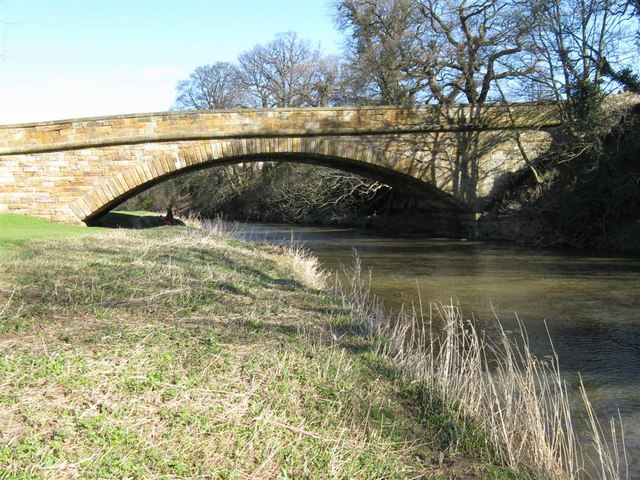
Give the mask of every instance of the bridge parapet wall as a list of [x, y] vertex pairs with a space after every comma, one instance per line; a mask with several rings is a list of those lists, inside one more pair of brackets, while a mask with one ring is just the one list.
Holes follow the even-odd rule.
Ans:
[[398, 134], [474, 130], [538, 129], [559, 125], [552, 105], [521, 104], [509, 108], [497, 105], [474, 109], [465, 105], [447, 108], [428, 106], [409, 108], [370, 107], [354, 108], [254, 109], [180, 112], [89, 118], [16, 125], [0, 126], [0, 155], [35, 153], [125, 144], [215, 139], [265, 137], [344, 136]]

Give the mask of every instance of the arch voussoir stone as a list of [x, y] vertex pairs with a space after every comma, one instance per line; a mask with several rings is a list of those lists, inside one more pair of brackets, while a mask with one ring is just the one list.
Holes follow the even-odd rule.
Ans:
[[113, 195], [111, 191], [106, 184], [102, 184], [98, 189], [104, 199], [108, 202], [112, 201], [115, 197]]

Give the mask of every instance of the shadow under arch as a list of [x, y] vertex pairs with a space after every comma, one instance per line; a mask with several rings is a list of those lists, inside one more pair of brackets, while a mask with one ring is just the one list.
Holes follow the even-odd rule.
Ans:
[[286, 137], [280, 138], [265, 137], [259, 138], [215, 140], [179, 145], [175, 151], [160, 153], [150, 161], [140, 163], [109, 178], [73, 202], [69, 206], [82, 222], [87, 222], [99, 217], [139, 193], [155, 185], [175, 177], [198, 170], [235, 163], [282, 161], [311, 164], [334, 168], [355, 173], [384, 182], [400, 190], [427, 200], [434, 209], [459, 215], [471, 214], [471, 209], [453, 196], [437, 188], [423, 179], [428, 177], [428, 166], [416, 161], [404, 154], [375, 147], [364, 142], [343, 141], [329, 138]]

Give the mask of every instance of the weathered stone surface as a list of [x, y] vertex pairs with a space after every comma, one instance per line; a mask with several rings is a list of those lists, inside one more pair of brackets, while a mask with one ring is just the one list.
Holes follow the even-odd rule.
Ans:
[[502, 107], [488, 107], [478, 113], [465, 106], [444, 110], [433, 107], [403, 108], [374, 107], [363, 108], [238, 110], [194, 112], [175, 112], [82, 119], [0, 126], [0, 211], [42, 217], [57, 221], [78, 222], [95, 216], [115, 206], [146, 186], [192, 169], [229, 161], [263, 161], [284, 158], [293, 161], [312, 161], [400, 182], [412, 182], [434, 192], [438, 190], [460, 198], [460, 144], [477, 134], [476, 153], [472, 159], [475, 197], [479, 199], [489, 196], [497, 178], [524, 166], [513, 133], [516, 127], [531, 159], [548, 149], [551, 139], [550, 132], [557, 123], [549, 106], [522, 104], [508, 111]]

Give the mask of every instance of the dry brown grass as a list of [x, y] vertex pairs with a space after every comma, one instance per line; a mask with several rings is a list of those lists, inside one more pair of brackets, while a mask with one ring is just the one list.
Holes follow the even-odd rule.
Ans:
[[389, 319], [369, 298], [368, 282], [362, 276], [358, 259], [349, 274], [352, 283], [343, 293], [344, 302], [358, 312], [363, 328], [382, 338], [379, 352], [402, 371], [407, 381], [416, 382], [424, 389], [424, 401], [430, 406], [441, 406], [447, 411], [460, 431], [460, 440], [470, 442], [472, 448], [489, 449], [492, 456], [517, 471], [528, 471], [553, 479], [627, 479], [625, 452], [617, 447], [624, 442], [620, 419], [612, 419], [609, 426], [602, 427], [587, 397], [584, 385], [580, 385], [582, 408], [587, 412], [590, 443], [579, 442], [574, 430], [574, 408], [555, 355], [539, 359], [530, 349], [525, 327], [521, 322], [518, 335], [507, 334], [496, 319], [497, 335], [489, 336], [476, 328], [472, 320], [465, 319], [459, 306], [430, 303], [425, 310], [421, 304], [412, 311], [401, 313], [397, 319]]

